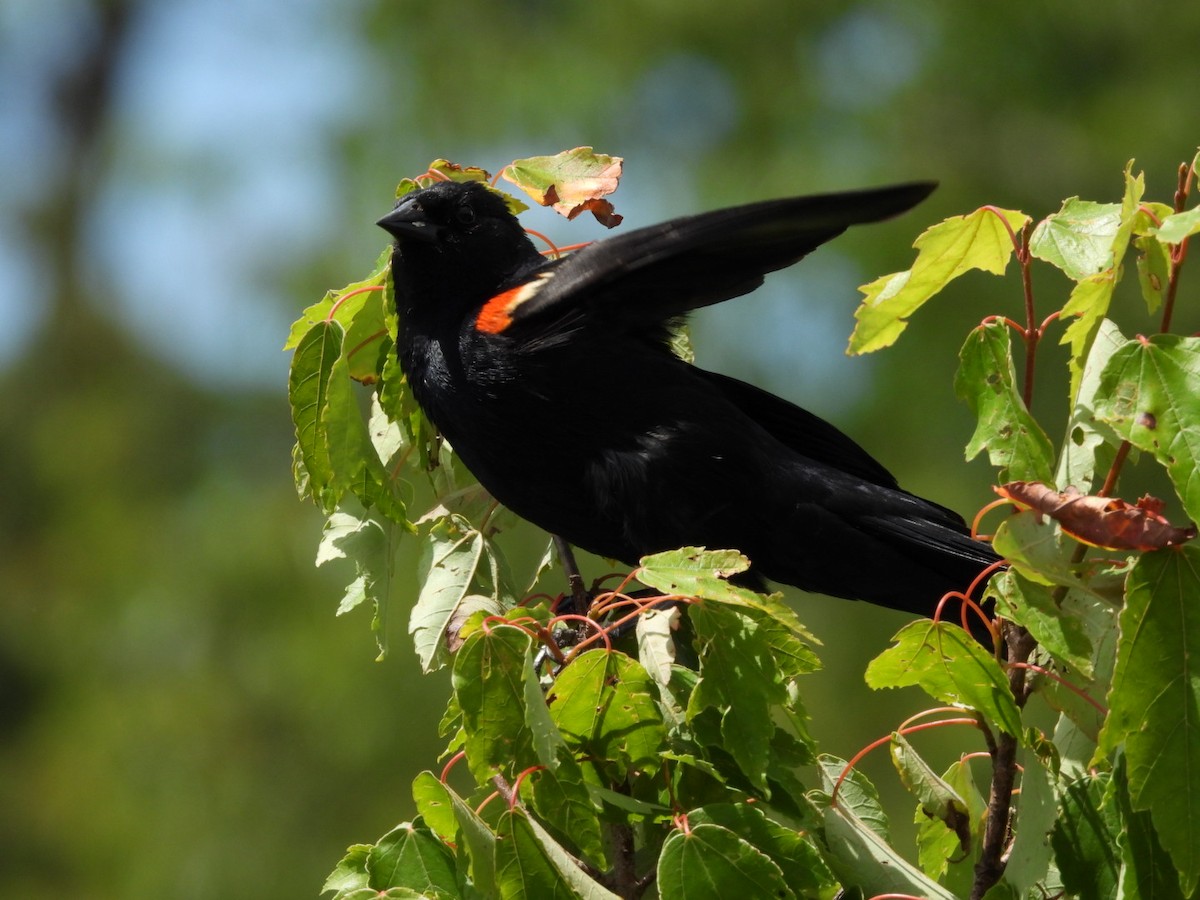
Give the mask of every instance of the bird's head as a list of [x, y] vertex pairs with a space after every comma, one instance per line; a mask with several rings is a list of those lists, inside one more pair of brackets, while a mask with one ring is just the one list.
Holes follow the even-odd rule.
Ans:
[[405, 282], [420, 291], [433, 280], [441, 285], [440, 296], [450, 287], [465, 300], [472, 294], [482, 293], [488, 295], [523, 266], [540, 257], [517, 220], [509, 211], [502, 197], [480, 183], [447, 181], [405, 194], [391, 211], [376, 223], [394, 237], [397, 251], [392, 264], [398, 290], [402, 291]]

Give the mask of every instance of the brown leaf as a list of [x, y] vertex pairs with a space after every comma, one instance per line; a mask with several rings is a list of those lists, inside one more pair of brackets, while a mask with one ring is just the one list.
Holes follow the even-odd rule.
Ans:
[[1163, 500], [1146, 495], [1132, 505], [1119, 498], [1084, 495], [1072, 486], [1062, 493], [1040, 482], [1015, 481], [993, 488], [999, 495], [1021, 506], [1046, 515], [1059, 522], [1064, 531], [1084, 543], [1106, 549], [1150, 551], [1181, 544], [1197, 536], [1196, 526], [1176, 527], [1162, 516]]
[[584, 211], [592, 212], [602, 224], [612, 228], [621, 221], [609, 202], [599, 199], [616, 189], [622, 172], [623, 160], [619, 157], [597, 154], [589, 147], [580, 147], [552, 156], [533, 157], [514, 161], [501, 172], [502, 177], [518, 186], [542, 206], [550, 206], [570, 220]]

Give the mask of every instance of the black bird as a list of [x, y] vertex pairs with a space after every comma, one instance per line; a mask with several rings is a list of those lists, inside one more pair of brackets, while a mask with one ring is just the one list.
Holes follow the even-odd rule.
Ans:
[[688, 311], [751, 292], [767, 272], [791, 265], [853, 224], [878, 221], [909, 209], [933, 191], [929, 183], [761, 202], [673, 220], [597, 242], [557, 260], [543, 259], [501, 197], [478, 183], [443, 182], [405, 195], [378, 224], [396, 238], [392, 269], [399, 323], [395, 346], [417, 402], [484, 487], [518, 515], [579, 547], [633, 566], [644, 554], [690, 545], [742, 550], [758, 576], [813, 591], [929, 616], [945, 591], [964, 588], [995, 557], [989, 546], [972, 539], [958, 514], [900, 489], [892, 475], [855, 442], [815, 415], [756, 387], [684, 362], [669, 347], [671, 328]]

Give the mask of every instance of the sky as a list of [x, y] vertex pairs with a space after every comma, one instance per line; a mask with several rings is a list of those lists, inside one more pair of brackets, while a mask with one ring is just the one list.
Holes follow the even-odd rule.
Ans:
[[[86, 221], [83, 265], [116, 306], [112, 311], [146, 347], [197, 381], [215, 388], [282, 385], [288, 360], [279, 350], [293, 315], [320, 295], [296, 297], [288, 263], [313, 254], [332, 241], [362, 246], [361, 267], [346, 270], [343, 284], [363, 276], [383, 245], [370, 222], [342, 221], [344, 182], [336, 135], [363, 125], [381, 100], [378, 84], [404, 82], [404, 60], [390, 57], [386, 74], [360, 45], [345, 4], [295, 0], [284, 17], [273, 0], [177, 0], [146, 5], [117, 84], [106, 159], [96, 162], [96, 197]], [[38, 288], [52, 277], [27, 235], [22, 214], [64, 166], [47, 88], [53, 68], [83, 46], [94, 26], [71, 0], [12, 0], [0, 6], [0, 166], [21, 176], [0, 180], [0, 314], [9, 327], [0, 331], [0, 368], [17, 360], [43, 317]], [[871, 278], [831, 249], [803, 266], [773, 278], [759, 297], [703, 313], [694, 335], [704, 363], [718, 369], [756, 364], [726, 339], [757, 348], [782, 381], [836, 378], [840, 386], [836, 406], [852, 405], [869, 380], [870, 362], [842, 356], [857, 285]], [[736, 92], [725, 70], [699, 55], [668, 54], [636, 82], [626, 103], [627, 133], [662, 155], [685, 150], [696, 157], [740, 124]], [[804, 66], [832, 104], [862, 107], [881, 103], [919, 70], [922, 49], [932, 38], [883, 14], [855, 12], [836, 23]], [[683, 171], [671, 184], [631, 168], [616, 200], [629, 226], [699, 209]], [[509, 135], [502, 146], [481, 149], [484, 159], [508, 160], [537, 146]], [[536, 210], [531, 225], [563, 234], [545, 211]], [[797, 322], [796, 308], [803, 309], [804, 353], [795, 352], [802, 335], [780, 322]], [[385, 211], [391, 182], [380, 186], [380, 214]], [[600, 237], [572, 226], [570, 240]], [[614, 148], [636, 160], [636, 146]], [[832, 294], [846, 302], [823, 303]]]

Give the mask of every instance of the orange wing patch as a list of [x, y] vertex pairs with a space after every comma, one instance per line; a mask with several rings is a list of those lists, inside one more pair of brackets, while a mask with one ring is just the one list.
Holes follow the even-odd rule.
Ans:
[[513, 314], [518, 307], [536, 294], [550, 275], [546, 274], [495, 296], [488, 300], [483, 306], [477, 316], [475, 326], [477, 331], [494, 334], [503, 333], [511, 324]]

